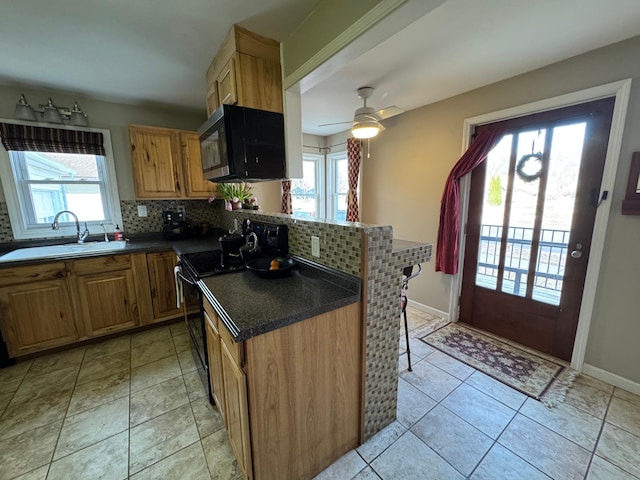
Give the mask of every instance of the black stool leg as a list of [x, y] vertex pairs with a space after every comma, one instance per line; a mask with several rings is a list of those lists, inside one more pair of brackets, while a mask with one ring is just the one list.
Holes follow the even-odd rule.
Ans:
[[408, 371], [412, 371], [411, 360], [410, 348], [409, 339], [408, 326], [406, 310], [406, 305], [404, 309], [403, 307], [404, 325], [405, 329], [406, 345], [407, 356], [408, 362]]

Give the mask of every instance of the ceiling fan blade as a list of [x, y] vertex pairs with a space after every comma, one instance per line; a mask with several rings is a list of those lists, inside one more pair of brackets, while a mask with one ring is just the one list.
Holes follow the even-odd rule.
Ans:
[[352, 121], [350, 119], [349, 121], [337, 122], [322, 124], [318, 125], [318, 127], [329, 126], [335, 125], [352, 123]]
[[375, 114], [381, 121], [399, 114], [404, 113], [404, 110], [394, 105], [387, 107], [383, 108], [375, 112]]

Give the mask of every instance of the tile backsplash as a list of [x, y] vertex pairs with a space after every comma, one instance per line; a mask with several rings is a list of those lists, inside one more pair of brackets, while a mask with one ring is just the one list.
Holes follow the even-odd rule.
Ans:
[[[220, 206], [215, 204], [223, 202], [215, 202], [211, 204], [206, 200], [129, 200], [120, 202], [125, 232], [130, 234], [139, 233], [161, 232], [163, 224], [162, 219], [162, 212], [166, 210], [176, 211], [178, 206], [184, 206], [187, 219], [195, 223], [205, 221], [210, 222], [214, 227], [220, 223]], [[138, 217], [137, 211], [137, 207], [143, 205], [147, 207], [147, 217]]]
[[[160, 233], [162, 229], [162, 211], [167, 210], [175, 211], [178, 206], [184, 206], [187, 218], [194, 223], [208, 221], [214, 226], [220, 224], [222, 201], [209, 204], [207, 200], [128, 200], [120, 202], [123, 221], [121, 226], [126, 234], [145, 233]], [[6, 202], [0, 202], [0, 243], [14, 241]], [[141, 205], [147, 206], [147, 217], [138, 217], [137, 208]]]

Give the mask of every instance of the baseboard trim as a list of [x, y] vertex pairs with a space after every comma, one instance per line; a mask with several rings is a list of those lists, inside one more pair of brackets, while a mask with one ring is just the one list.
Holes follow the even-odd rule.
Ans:
[[408, 301], [408, 305], [419, 310], [444, 319], [449, 321], [449, 313], [445, 312], [409, 299]]
[[595, 378], [640, 396], [640, 383], [637, 383], [613, 373], [585, 363], [583, 365], [582, 372]]

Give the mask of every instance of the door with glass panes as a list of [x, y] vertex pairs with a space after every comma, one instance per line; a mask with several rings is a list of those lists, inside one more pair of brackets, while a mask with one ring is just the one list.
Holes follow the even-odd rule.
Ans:
[[506, 128], [506, 133], [484, 162], [472, 174], [459, 320], [463, 322], [568, 361], [571, 357], [579, 315], [596, 212], [600, 197], [600, 187], [605, 160], [614, 102], [613, 98], [600, 100], [482, 126], [475, 129]]

